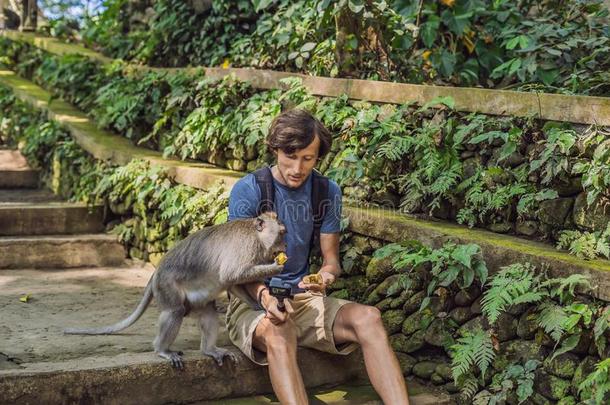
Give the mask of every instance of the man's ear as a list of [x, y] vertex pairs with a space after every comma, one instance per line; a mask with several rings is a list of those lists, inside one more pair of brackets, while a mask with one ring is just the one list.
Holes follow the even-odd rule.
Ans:
[[264, 221], [262, 218], [258, 217], [256, 220], [255, 227], [258, 232], [261, 232], [264, 228]]

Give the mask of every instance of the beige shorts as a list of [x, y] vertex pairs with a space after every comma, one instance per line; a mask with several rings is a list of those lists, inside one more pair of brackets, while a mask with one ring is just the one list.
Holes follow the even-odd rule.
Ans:
[[[337, 346], [335, 345], [332, 330], [337, 313], [342, 306], [351, 302], [346, 300], [316, 295], [309, 292], [296, 294], [290, 302], [294, 311], [290, 316], [297, 328], [297, 345], [329, 353], [347, 355], [359, 346], [355, 343], [348, 343]], [[254, 310], [236, 297], [232, 297], [226, 315], [228, 332], [231, 341], [236, 346], [249, 358], [254, 362], [260, 365], [268, 365], [266, 354], [253, 347], [253, 336], [258, 323], [264, 318], [265, 312], [261, 310]]]

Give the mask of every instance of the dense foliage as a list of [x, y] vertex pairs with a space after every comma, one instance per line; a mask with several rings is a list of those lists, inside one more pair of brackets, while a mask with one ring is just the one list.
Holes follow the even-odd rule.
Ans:
[[136, 71], [121, 63], [103, 66], [77, 56], [52, 56], [23, 43], [3, 39], [0, 43], [4, 64], [88, 112], [103, 126], [124, 135], [134, 142], [183, 159], [198, 159], [235, 170], [250, 171], [272, 161], [263, 141], [271, 121], [282, 109], [296, 106], [311, 110], [332, 131], [335, 140], [332, 150], [319, 165], [319, 169], [337, 181], [348, 199], [396, 208], [408, 213], [427, 215], [502, 232], [561, 241], [559, 246], [583, 258], [608, 257], [607, 202], [610, 198], [610, 157], [606, 129], [593, 126], [585, 129], [568, 125], [523, 118], [492, 117], [474, 113], [466, 114], [453, 111], [453, 99], [441, 98], [424, 105], [383, 105], [349, 101], [346, 97], [324, 98], [311, 96], [297, 79], [285, 79], [283, 89], [262, 91], [231, 77], [218, 81], [208, 79], [199, 74]]
[[106, 11], [91, 21], [82, 34], [86, 43], [110, 55], [156, 66], [216, 65], [249, 66], [330, 76], [344, 76], [408, 82], [498, 88], [520, 88], [526, 90], [602, 95], [610, 95], [610, 30], [608, 26], [608, 11], [601, 0], [535, 1], [446, 0], [435, 2], [412, 0], [377, 1], [361, 0], [263, 0], [215, 1], [198, 10], [192, 2], [173, 0], [129, 2], [123, 0], [106, 0]]
[[[433, 348], [419, 344], [418, 332], [423, 330], [424, 344], [441, 347], [451, 360], [454, 383], [461, 388], [463, 401], [473, 400], [477, 404], [522, 403], [529, 399], [536, 403], [534, 387], [540, 389], [542, 378], [550, 379], [556, 390], [542, 391], [556, 400], [568, 396], [592, 404], [602, 403], [608, 392], [607, 367], [610, 309], [603, 302], [592, 300], [582, 293], [590, 290], [591, 286], [587, 278], [577, 273], [564, 278], [549, 278], [542, 271], [529, 264], [516, 263], [502, 268], [489, 278], [478, 246], [448, 243], [435, 250], [414, 241], [385, 245], [375, 251], [366, 269], [367, 281], [374, 282], [377, 278], [376, 272], [383, 271], [387, 278], [364, 294], [364, 301], [384, 310], [386, 326], [392, 335], [397, 350], [411, 357], [419, 351], [434, 352]], [[580, 376], [572, 381], [572, 389], [555, 377], [572, 377], [575, 372], [558, 366], [568, 359], [573, 365], [577, 354], [596, 356], [597, 367], [587, 378]], [[532, 338], [530, 348], [550, 348], [541, 356], [540, 352], [512, 352], [509, 346], [517, 337], [526, 341]], [[463, 312], [471, 313], [470, 318], [463, 318]], [[388, 273], [388, 263], [394, 271]], [[401, 329], [397, 320], [403, 320]], [[442, 381], [438, 375], [433, 381]], [[425, 358], [435, 358], [429, 354]], [[435, 373], [441, 373], [437, 367]]]

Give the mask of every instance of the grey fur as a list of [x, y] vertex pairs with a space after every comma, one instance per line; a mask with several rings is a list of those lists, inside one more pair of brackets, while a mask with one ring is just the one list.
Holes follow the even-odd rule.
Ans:
[[89, 335], [110, 334], [120, 331], [134, 324], [144, 312], [154, 296], [161, 311], [159, 322], [159, 333], [153, 343], [156, 352], [171, 362], [174, 367], [183, 368], [181, 353], [170, 351], [169, 347], [177, 336], [183, 317], [191, 313], [199, 318], [202, 335], [201, 349], [203, 353], [212, 356], [221, 365], [224, 356], [235, 357], [232, 353], [216, 346], [218, 324], [213, 302], [224, 289], [255, 307], [259, 307], [241, 285], [280, 273], [283, 267], [274, 262], [275, 255], [287, 249], [283, 239], [285, 228], [272, 211], [255, 218], [237, 220], [220, 225], [205, 228], [192, 234], [174, 246], [165, 256], [149, 281], [142, 298], [134, 312], [125, 319], [111, 326], [88, 329], [68, 328], [63, 333]]

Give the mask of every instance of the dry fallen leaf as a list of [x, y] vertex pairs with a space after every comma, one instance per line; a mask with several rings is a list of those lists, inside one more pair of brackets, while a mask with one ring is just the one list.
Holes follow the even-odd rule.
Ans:
[[26, 294], [22, 296], [19, 299], [21, 302], [26, 303], [28, 302], [30, 298], [30, 294]]

